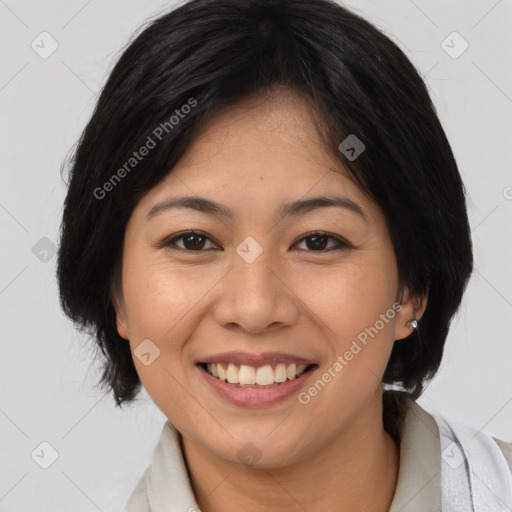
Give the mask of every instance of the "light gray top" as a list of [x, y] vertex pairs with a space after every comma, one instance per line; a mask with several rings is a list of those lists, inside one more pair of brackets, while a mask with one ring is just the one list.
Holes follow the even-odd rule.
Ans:
[[[441, 448], [439, 430], [436, 422], [432, 415], [422, 408], [418, 403], [411, 401], [406, 414], [400, 442], [400, 460], [398, 481], [390, 512], [430, 512], [441, 511]], [[192, 490], [181, 446], [181, 435], [168, 420], [164, 425], [160, 439], [154, 451], [152, 463], [145, 471], [131, 495], [125, 508], [125, 512], [200, 512]], [[505, 456], [506, 461], [512, 473], [512, 443], [493, 438]]]

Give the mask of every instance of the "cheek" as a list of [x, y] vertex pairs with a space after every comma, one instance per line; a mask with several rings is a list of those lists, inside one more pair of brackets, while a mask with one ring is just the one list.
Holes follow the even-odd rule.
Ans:
[[[126, 272], [123, 278], [123, 285], [129, 322], [130, 344], [136, 369], [144, 386], [157, 405], [168, 402], [171, 398], [173, 403], [180, 397], [180, 387], [178, 383], [185, 379], [184, 362], [187, 358], [186, 347], [189, 340], [202, 315], [206, 314], [204, 307], [205, 295], [220, 278], [213, 272], [198, 274], [197, 269], [178, 267], [161, 258], [153, 258], [141, 256], [133, 253], [126, 258]], [[149, 344], [149, 350], [158, 355], [148, 366], [136, 355], [142, 351], [143, 342], [147, 344], [149, 339], [156, 347]]]
[[[376, 262], [364, 264], [348, 262], [334, 268], [324, 269], [315, 273], [310, 273], [301, 278], [298, 292], [303, 303], [307, 305], [310, 312], [330, 335], [334, 338], [338, 348], [342, 349], [350, 339], [354, 339], [367, 328], [371, 328], [381, 318], [381, 314], [394, 317], [394, 311], [390, 310], [395, 297], [395, 292], [393, 277], [393, 270], [380, 265]], [[378, 324], [378, 329], [385, 337], [392, 329], [392, 322], [386, 322], [383, 326], [381, 320]]]
[[396, 313], [392, 307], [395, 296], [393, 267], [388, 268], [376, 261], [364, 265], [355, 263], [344, 265], [323, 273], [317, 273], [314, 279], [305, 280], [301, 285], [301, 295], [308, 306], [313, 319], [322, 331], [330, 347], [330, 354], [318, 378], [328, 383], [325, 390], [321, 392], [323, 399], [317, 402], [317, 407], [326, 402], [336, 404], [335, 407], [348, 407], [347, 412], [370, 400], [378, 386], [390, 356], [394, 340], [394, 325]]
[[134, 257], [127, 266], [127, 271], [124, 277], [124, 288], [131, 331], [135, 336], [152, 337], [163, 342], [167, 336], [193, 309], [197, 305], [207, 289], [213, 287], [214, 279], [210, 276], [212, 283], [209, 287], [208, 279], [198, 279], [193, 272], [170, 266], [168, 262], [155, 260], [150, 258]]
[[[190, 317], [201, 296], [197, 284], [175, 269], [149, 259], [132, 257], [124, 279], [124, 287], [127, 311], [130, 327], [130, 346], [137, 372], [145, 389], [154, 402], [164, 413], [168, 415], [168, 408], [180, 410], [187, 406], [183, 399], [182, 383], [184, 379], [182, 350], [190, 336]], [[144, 361], [143, 353], [150, 353], [149, 357]]]

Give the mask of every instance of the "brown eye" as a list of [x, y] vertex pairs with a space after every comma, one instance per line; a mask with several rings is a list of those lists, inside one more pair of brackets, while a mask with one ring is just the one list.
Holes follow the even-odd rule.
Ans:
[[[207, 246], [205, 250], [205, 246], [209, 242], [213, 243], [209, 237], [204, 234], [200, 232], [193, 231], [189, 231], [181, 234], [170, 239], [161, 244], [165, 247], [175, 247], [182, 250], [200, 252], [212, 248]], [[177, 244], [178, 241], [182, 241], [182, 245]]]
[[[301, 243], [305, 242], [307, 250], [315, 252], [327, 252], [331, 250], [341, 249], [346, 248], [351, 246], [339, 238], [322, 232], [314, 232], [308, 234], [299, 240], [300, 244]], [[334, 241], [334, 246], [329, 247], [326, 249], [330, 240]]]

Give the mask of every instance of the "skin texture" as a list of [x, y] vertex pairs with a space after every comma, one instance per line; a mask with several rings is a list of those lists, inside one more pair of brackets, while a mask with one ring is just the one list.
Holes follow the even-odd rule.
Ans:
[[[291, 91], [281, 90], [270, 96], [249, 98], [223, 112], [203, 127], [201, 133], [169, 175], [137, 204], [127, 226], [123, 253], [122, 290], [116, 301], [118, 334], [129, 341], [132, 351], [147, 338], [160, 349], [160, 356], [147, 366], [133, 357], [139, 376], [152, 400], [183, 435], [183, 450], [195, 495], [202, 512], [259, 511], [388, 511], [398, 478], [399, 449], [382, 426], [382, 378], [395, 340], [406, 338], [412, 332], [406, 321], [421, 317], [427, 301], [418, 309], [406, 292], [402, 307], [349, 363], [305, 406], [293, 396], [273, 406], [252, 409], [225, 402], [201, 377], [193, 362], [222, 351], [241, 350], [249, 352], [282, 351], [317, 361], [319, 367], [312, 383], [347, 351], [360, 332], [371, 326], [394, 304], [398, 295], [398, 274], [394, 252], [383, 213], [324, 151], [305, 103]], [[338, 207], [325, 207], [279, 220], [277, 212], [282, 203], [324, 194], [342, 194], [361, 206], [368, 218], [368, 223], [350, 210]], [[189, 209], [166, 210], [146, 221], [145, 216], [156, 203], [169, 197], [202, 196], [234, 209], [234, 220]], [[199, 250], [183, 249], [187, 241], [179, 238], [174, 247], [162, 247], [158, 244], [188, 230], [200, 230], [208, 236]], [[248, 235], [254, 238], [264, 250], [253, 263], [246, 263], [235, 250]], [[352, 245], [335, 251], [336, 239], [327, 239], [328, 247], [320, 250], [303, 235], [320, 229]], [[242, 465], [236, 453], [249, 442], [257, 448], [260, 458], [256, 465]]]

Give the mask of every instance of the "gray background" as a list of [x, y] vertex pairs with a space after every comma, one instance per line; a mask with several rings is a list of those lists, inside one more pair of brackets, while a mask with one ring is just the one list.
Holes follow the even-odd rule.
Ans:
[[[112, 65], [131, 35], [152, 15], [170, 8], [174, 2], [151, 0], [70, 1], [0, 0], [1, 67], [0, 72], [1, 137], [0, 187], [0, 511], [115, 511], [120, 510], [149, 462], [165, 419], [143, 390], [137, 403], [125, 410], [115, 409], [112, 397], [103, 395], [95, 386], [99, 373], [92, 361], [91, 345], [60, 312], [57, 294], [53, 248], [57, 241], [65, 187], [60, 176], [60, 166], [90, 117], [98, 93]], [[512, 317], [512, 245], [511, 241], [512, 193], [511, 153], [512, 117], [512, 2], [508, 0], [454, 1], [438, 0], [352, 1], [347, 4], [387, 32], [402, 48], [425, 77], [453, 148], [469, 195], [469, 212], [474, 242], [476, 268], [460, 310], [452, 324], [441, 370], [419, 401], [423, 407], [512, 441], [511, 321]], [[59, 454], [49, 469], [42, 469], [30, 456], [46, 440]], [[51, 48], [49, 39], [40, 42], [44, 30], [59, 44], [57, 50], [45, 60], [31, 48], [31, 43], [46, 51]], [[463, 40], [450, 35], [455, 30], [470, 44], [465, 52], [454, 58], [463, 48]]]

